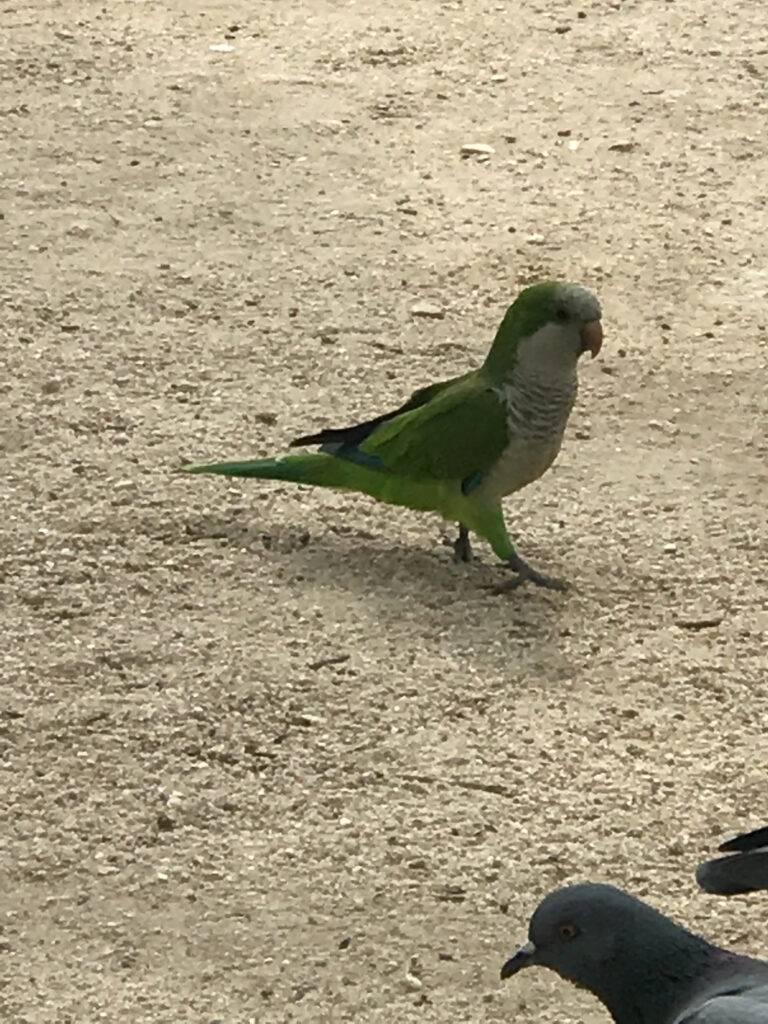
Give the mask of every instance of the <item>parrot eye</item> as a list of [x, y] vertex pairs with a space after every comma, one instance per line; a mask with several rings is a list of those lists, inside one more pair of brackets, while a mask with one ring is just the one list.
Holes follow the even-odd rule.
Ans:
[[575, 925], [569, 922], [565, 922], [558, 926], [558, 936], [565, 941], [568, 941], [572, 939], [578, 934], [578, 930]]

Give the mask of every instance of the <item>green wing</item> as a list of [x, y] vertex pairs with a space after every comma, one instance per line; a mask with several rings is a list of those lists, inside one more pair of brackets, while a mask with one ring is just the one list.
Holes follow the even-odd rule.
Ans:
[[442, 391], [469, 376], [469, 372], [459, 377], [425, 386], [415, 391], [403, 405], [369, 420], [344, 428], [327, 428], [318, 432], [297, 437], [290, 443], [290, 447], [313, 445], [317, 444], [324, 446], [323, 450], [331, 451], [338, 454], [341, 447], [348, 457], [349, 450], [357, 448], [368, 437], [384, 423], [429, 401]]
[[398, 415], [410, 411], [421, 406], [434, 399], [439, 393], [464, 381], [469, 377], [473, 375], [473, 370], [464, 375], [428, 385], [414, 391], [406, 403], [397, 410], [393, 415]]
[[394, 474], [411, 478], [468, 481], [470, 490], [493, 465], [506, 447], [508, 436], [506, 405], [499, 390], [494, 388], [478, 371], [456, 381], [452, 386], [439, 391], [425, 403], [382, 424], [359, 447], [360, 451], [379, 460]]

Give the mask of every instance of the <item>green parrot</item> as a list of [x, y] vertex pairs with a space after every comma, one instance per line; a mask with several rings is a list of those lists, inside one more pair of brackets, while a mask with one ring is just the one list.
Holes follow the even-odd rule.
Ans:
[[557, 457], [577, 391], [577, 361], [586, 350], [596, 357], [602, 343], [601, 308], [595, 295], [579, 284], [549, 281], [526, 287], [507, 310], [484, 363], [475, 371], [419, 389], [398, 409], [348, 428], [324, 430], [297, 438], [290, 446], [320, 445], [319, 452], [243, 461], [186, 464], [184, 472], [283, 480], [362, 492], [388, 503], [437, 512], [459, 524], [459, 537], [453, 546], [457, 560], [468, 561], [472, 558], [469, 530], [488, 540], [495, 554], [516, 574], [495, 590], [513, 590], [525, 581], [555, 590], [565, 590], [564, 582], [538, 572], [518, 555], [505, 527], [501, 499], [539, 478]]

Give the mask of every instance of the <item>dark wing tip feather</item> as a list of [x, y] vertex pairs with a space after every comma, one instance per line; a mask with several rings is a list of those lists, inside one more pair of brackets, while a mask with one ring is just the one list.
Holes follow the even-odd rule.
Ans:
[[764, 826], [748, 832], [742, 833], [723, 843], [717, 848], [721, 851], [730, 852], [756, 850], [762, 847], [768, 847], [768, 826]]
[[328, 434], [333, 433], [333, 431], [322, 431], [317, 434], [305, 435], [296, 438], [289, 443], [289, 447], [293, 448], [303, 446], [317, 445], [325, 443]]
[[747, 893], [768, 888], [768, 851], [758, 850], [749, 852], [739, 853], [706, 861], [700, 864], [696, 870], [695, 877], [700, 888], [709, 893], [728, 896]]

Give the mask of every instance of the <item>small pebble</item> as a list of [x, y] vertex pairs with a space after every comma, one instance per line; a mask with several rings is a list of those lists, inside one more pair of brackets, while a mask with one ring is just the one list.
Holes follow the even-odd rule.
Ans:
[[460, 152], [462, 156], [491, 156], [495, 151], [493, 147], [487, 144], [481, 143], [468, 143], [461, 146]]
[[421, 318], [440, 319], [444, 319], [445, 313], [443, 308], [437, 304], [426, 301], [421, 301], [413, 305], [410, 312], [412, 316]]

